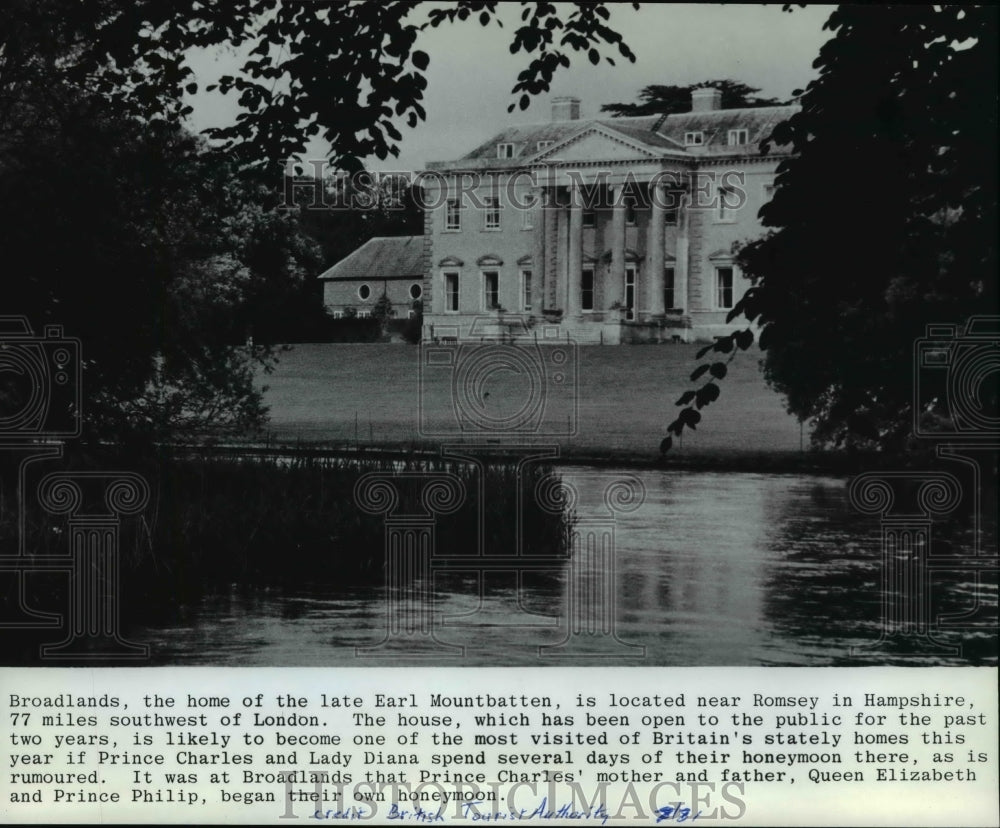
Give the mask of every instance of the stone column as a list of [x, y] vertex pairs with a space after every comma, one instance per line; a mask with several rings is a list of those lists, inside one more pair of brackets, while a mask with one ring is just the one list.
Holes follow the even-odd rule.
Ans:
[[554, 192], [553, 197], [555, 203], [557, 232], [556, 255], [556, 307], [563, 310], [564, 318], [567, 314], [567, 250], [569, 231], [569, 219], [568, 210], [560, 204]]
[[689, 221], [688, 210], [682, 197], [677, 209], [678, 223], [676, 241], [674, 279], [674, 303], [676, 308], [683, 310], [685, 314], [690, 312], [688, 305], [689, 244]]
[[570, 186], [570, 195], [567, 261], [567, 299], [565, 317], [576, 316], [581, 312], [582, 233], [583, 208], [579, 185], [575, 183]]
[[533, 292], [538, 299], [533, 298], [533, 304], [537, 304], [537, 311], [547, 308], [547, 291], [545, 254], [546, 224], [548, 211], [546, 207], [547, 192], [544, 188], [539, 187], [534, 190], [535, 203], [532, 208], [534, 212], [532, 247], [532, 266]]
[[624, 186], [616, 185], [611, 189], [612, 205], [611, 262], [606, 293], [606, 305], [609, 306], [616, 301], [623, 301], [625, 268], [626, 208], [624, 201]]
[[664, 192], [659, 185], [652, 185], [650, 189], [651, 212], [647, 244], [647, 273], [648, 295], [646, 307], [651, 315], [661, 315], [665, 314], [664, 297], [664, 229], [665, 223]]

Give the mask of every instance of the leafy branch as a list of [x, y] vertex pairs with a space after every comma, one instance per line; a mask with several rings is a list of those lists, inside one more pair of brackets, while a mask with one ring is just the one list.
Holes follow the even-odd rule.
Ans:
[[[729, 355], [725, 360], [714, 359], [702, 363], [690, 374], [690, 380], [695, 383], [707, 375], [711, 378], [699, 387], [686, 390], [674, 404], [683, 408], [666, 430], [670, 433], [660, 443], [661, 454], [666, 454], [673, 446], [673, 436], [681, 437], [684, 427], [694, 431], [701, 420], [701, 410], [719, 398], [722, 388], [716, 383], [726, 377], [729, 365], [740, 351], [746, 351], [755, 341], [754, 333], [749, 327], [718, 338], [698, 351], [696, 355], [696, 360], [702, 360], [709, 354]], [[731, 322], [739, 314], [751, 319], [745, 300], [740, 300], [727, 316], [727, 322]], [[753, 298], [752, 289], [747, 295]]]

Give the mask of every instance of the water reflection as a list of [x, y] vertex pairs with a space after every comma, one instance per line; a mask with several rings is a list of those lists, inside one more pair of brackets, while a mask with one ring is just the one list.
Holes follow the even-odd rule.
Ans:
[[[799, 475], [644, 472], [566, 468], [559, 471], [578, 494], [577, 513], [582, 520], [609, 519], [603, 492], [615, 474], [637, 474], [645, 489], [645, 500], [634, 512], [613, 515], [615, 557], [614, 632], [622, 643], [645, 648], [642, 659], [607, 636], [577, 637], [577, 657], [581, 650], [610, 663], [656, 665], [820, 665], [877, 663], [938, 664], [996, 663], [996, 628], [946, 631], [939, 637], [964, 644], [964, 658], [850, 655], [850, 648], [877, 640], [881, 622], [881, 556], [879, 522], [858, 515], [849, 505], [844, 478]], [[163, 663], [318, 666], [375, 664], [538, 665], [563, 662], [554, 648], [570, 638], [571, 589], [595, 602], [599, 555], [577, 556], [578, 567], [556, 567], [519, 576], [511, 572], [493, 572], [485, 580], [473, 572], [437, 572], [431, 588], [436, 621], [434, 641], [417, 641], [358, 660], [354, 648], [376, 645], [386, 636], [386, 605], [383, 589], [311, 584], [298, 589], [213, 596], [181, 611], [172, 624], [132, 631], [129, 637], [152, 644], [155, 659]], [[984, 578], [978, 588], [967, 572], [934, 573], [934, 611], [961, 612], [972, 607], [976, 588], [996, 621], [996, 578]], [[947, 526], [949, 545], [960, 550], [972, 544], [966, 528]], [[462, 659], [444, 655], [441, 644], [464, 648]]]

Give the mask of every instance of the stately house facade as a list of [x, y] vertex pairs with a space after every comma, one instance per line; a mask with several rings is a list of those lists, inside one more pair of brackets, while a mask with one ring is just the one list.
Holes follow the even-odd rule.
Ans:
[[793, 106], [722, 110], [717, 89], [695, 90], [691, 112], [677, 115], [593, 120], [581, 120], [579, 99], [555, 98], [550, 123], [509, 127], [458, 161], [431, 163], [423, 182], [426, 201], [422, 292], [425, 340], [460, 341], [497, 337], [569, 338], [581, 344], [708, 340], [734, 329], [725, 316], [749, 285], [734, 260], [733, 245], [761, 234], [758, 211], [771, 197], [776, 169], [787, 149], [775, 145], [763, 156], [757, 145], [796, 110]]

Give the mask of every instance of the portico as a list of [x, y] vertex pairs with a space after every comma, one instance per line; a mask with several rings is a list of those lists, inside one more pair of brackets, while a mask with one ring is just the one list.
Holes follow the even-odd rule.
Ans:
[[[560, 316], [565, 323], [658, 323], [666, 319], [665, 276], [669, 261], [675, 298], [686, 296], [686, 271], [678, 276], [676, 263], [687, 247], [684, 198], [687, 173], [683, 168], [615, 174], [569, 166], [550, 166], [534, 170], [539, 185], [532, 189], [535, 234], [532, 252], [533, 275], [541, 288], [541, 311], [549, 317]], [[671, 309], [677, 317], [683, 309], [674, 299]]]

